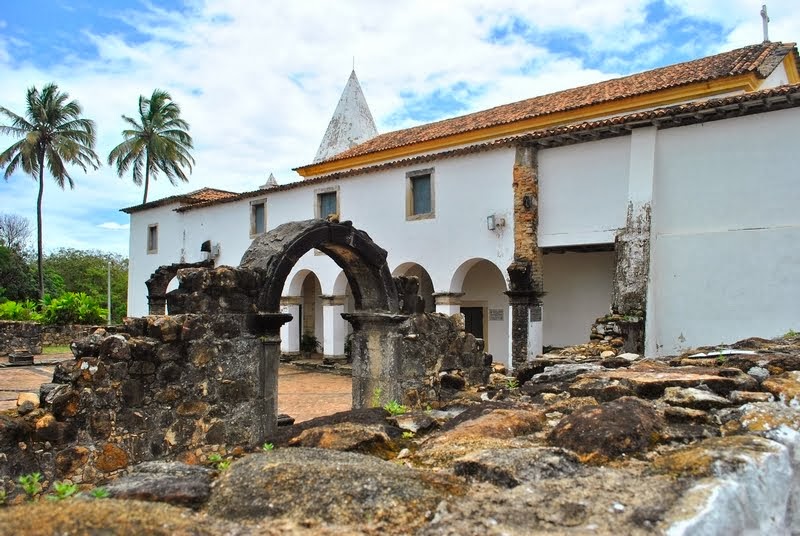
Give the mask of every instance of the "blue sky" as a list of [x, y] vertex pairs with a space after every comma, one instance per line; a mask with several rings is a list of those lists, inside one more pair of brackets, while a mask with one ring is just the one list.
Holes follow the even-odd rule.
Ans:
[[[209, 186], [236, 191], [255, 190], [272, 171], [282, 184], [299, 179], [291, 168], [311, 162], [353, 64], [381, 133], [478, 110], [533, 96], [695, 58], [761, 41], [760, 1], [730, 0], [608, 0], [602, 3], [582, 0], [541, 1], [495, 0], [490, 3], [479, 0], [324, 1], [162, 0], [43, 0], [36, 2], [1, 0], [0, 17], [0, 105], [22, 113], [25, 89], [52, 81], [83, 105], [86, 116], [98, 122], [97, 151], [104, 163], [110, 149], [120, 141], [121, 114], [134, 115], [138, 95], [165, 88], [181, 106], [195, 138], [196, 166], [188, 184], [173, 188], [165, 179], [151, 185], [150, 200]], [[46, 248], [70, 247], [127, 253], [127, 216], [118, 209], [140, 203], [143, 191], [106, 166], [87, 174], [74, 170], [75, 190], [61, 192], [51, 180], [45, 183], [44, 228]], [[16, 213], [35, 221], [36, 183], [27, 176], [17, 175], [0, 183], [0, 213]], [[769, 3], [771, 40], [794, 41], [800, 36], [800, 2], [783, 0]], [[0, 137], [0, 146], [7, 147], [13, 140]]]

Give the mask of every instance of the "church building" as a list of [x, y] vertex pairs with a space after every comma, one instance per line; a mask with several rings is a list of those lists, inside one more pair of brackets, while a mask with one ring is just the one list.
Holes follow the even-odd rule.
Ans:
[[[278, 186], [273, 176], [260, 188], [240, 193], [208, 188], [122, 209], [130, 215], [129, 315], [164, 314], [164, 289], [149, 289], [146, 283], [161, 265], [175, 273], [180, 266], [200, 262], [236, 266], [253, 238], [287, 221], [332, 217], [351, 221], [387, 251], [392, 275], [417, 276], [426, 312], [464, 313], [466, 329], [482, 339], [495, 360], [515, 367], [546, 349], [606, 338], [620, 348], [664, 356], [695, 346], [725, 344], [749, 336], [774, 337], [800, 325], [800, 183], [796, 156], [800, 118], [800, 59], [794, 43], [766, 42], [699, 59], [532, 98], [453, 118], [379, 134], [355, 72], [351, 73], [313, 162], [297, 167], [298, 181]], [[287, 278], [281, 307], [294, 318], [281, 329], [283, 352], [297, 353], [304, 334], [316, 336], [328, 358], [344, 356], [349, 325], [340, 315], [354, 308], [344, 271], [321, 252], [312, 251], [300, 258]]]

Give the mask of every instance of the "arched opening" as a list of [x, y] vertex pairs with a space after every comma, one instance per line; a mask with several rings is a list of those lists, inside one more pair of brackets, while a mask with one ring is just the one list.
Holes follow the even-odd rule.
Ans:
[[309, 272], [304, 279], [301, 288], [300, 319], [300, 350], [305, 354], [318, 354], [322, 349], [322, 342], [324, 338], [324, 329], [321, 285], [318, 278], [313, 272]]
[[464, 314], [466, 331], [485, 341], [485, 351], [491, 354], [495, 361], [509, 364], [509, 302], [506, 294], [507, 284], [502, 272], [494, 263], [485, 259], [475, 258], [465, 262], [455, 271], [451, 285], [451, 292], [460, 293], [460, 312]]
[[[281, 300], [287, 277], [298, 260], [311, 249], [317, 249], [328, 255], [342, 270], [352, 292], [354, 313], [347, 315], [347, 320], [354, 326], [352, 396], [353, 407], [366, 407], [375, 388], [380, 389], [393, 399], [401, 399], [403, 392], [397, 378], [394, 350], [398, 338], [392, 336], [392, 328], [402, 317], [396, 314], [398, 310], [397, 292], [386, 262], [386, 251], [377, 246], [365, 232], [356, 229], [348, 222], [340, 223], [321, 220], [307, 220], [284, 224], [256, 238], [243, 256], [239, 268], [249, 273], [255, 273], [263, 285], [258, 292], [255, 305], [259, 313], [249, 315], [248, 324], [250, 332], [256, 335], [263, 345], [259, 368], [261, 403], [264, 413], [264, 430], [270, 430], [275, 426], [278, 367], [280, 355], [280, 328], [291, 319], [291, 314], [280, 314]], [[307, 275], [301, 287], [304, 292], [310, 289]]]
[[430, 313], [435, 311], [434, 289], [432, 280], [426, 269], [419, 264], [412, 262], [401, 263], [393, 272], [392, 275], [395, 276], [417, 277], [419, 281], [419, 290], [418, 294], [424, 303], [424, 312]]
[[163, 315], [168, 314], [167, 293], [178, 288], [179, 284], [176, 275], [180, 269], [189, 268], [210, 268], [214, 266], [213, 260], [209, 260], [193, 263], [178, 263], [169, 265], [159, 266], [156, 270], [145, 283], [148, 290], [148, 315]]

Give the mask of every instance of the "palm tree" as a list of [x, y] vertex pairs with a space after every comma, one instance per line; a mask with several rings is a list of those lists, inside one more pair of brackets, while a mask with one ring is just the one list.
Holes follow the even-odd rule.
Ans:
[[69, 95], [59, 90], [56, 84], [50, 82], [40, 91], [33, 87], [27, 90], [25, 118], [0, 105], [0, 114], [10, 121], [10, 125], [0, 125], [0, 134], [21, 138], [0, 154], [0, 167], [5, 166], [4, 176], [7, 181], [18, 168], [38, 179], [39, 186], [37, 202], [38, 280], [40, 298], [44, 298], [42, 220], [42, 206], [45, 166], [59, 187], [64, 189], [65, 182], [74, 189], [74, 182], [66, 168], [66, 164], [77, 165], [86, 172], [88, 167], [97, 169], [100, 163], [94, 150], [95, 140], [95, 126], [93, 121], [81, 117], [82, 109], [77, 100], [68, 101]]
[[149, 99], [143, 96], [139, 97], [139, 121], [123, 115], [122, 119], [132, 127], [122, 131], [124, 140], [110, 152], [108, 159], [109, 165], [116, 165], [118, 174], [121, 178], [132, 165], [134, 184], [141, 185], [144, 181], [144, 194], [142, 203], [146, 203], [150, 178], [156, 179], [159, 172], [163, 172], [173, 185], [177, 184], [176, 179], [189, 182], [183, 168], [187, 167], [190, 174], [194, 160], [188, 151], [193, 148], [192, 139], [188, 132], [189, 124], [180, 117], [180, 108], [166, 91], [155, 89]]

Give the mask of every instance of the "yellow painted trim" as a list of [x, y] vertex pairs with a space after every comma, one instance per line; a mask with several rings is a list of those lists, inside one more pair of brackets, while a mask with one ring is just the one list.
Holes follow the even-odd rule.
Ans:
[[794, 54], [790, 53], [784, 57], [783, 64], [785, 70], [787, 74], [788, 84], [796, 84], [800, 83], [800, 74], [796, 59]]
[[619, 100], [591, 105], [576, 109], [539, 116], [520, 121], [483, 128], [426, 141], [374, 152], [334, 161], [300, 167], [295, 170], [303, 177], [312, 177], [437, 150], [504, 137], [546, 128], [551, 128], [565, 124], [581, 122], [617, 114], [648, 109], [735, 91], [755, 91], [761, 82], [754, 73], [678, 87]]

